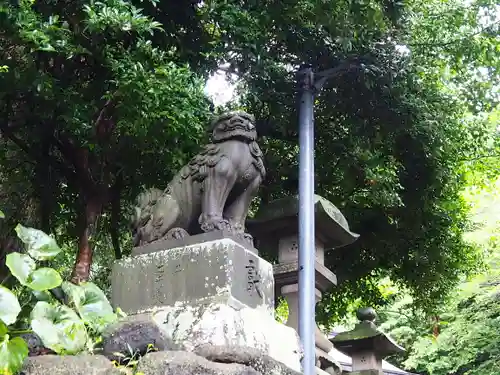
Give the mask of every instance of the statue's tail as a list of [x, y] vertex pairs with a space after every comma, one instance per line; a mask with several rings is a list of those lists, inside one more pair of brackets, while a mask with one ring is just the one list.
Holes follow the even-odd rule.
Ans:
[[144, 227], [151, 218], [152, 213], [152, 209], [158, 199], [165, 191], [155, 188], [151, 188], [144, 191], [138, 195], [132, 216], [130, 225], [134, 239], [134, 246], [136, 246], [139, 240], [138, 236], [140, 228]]

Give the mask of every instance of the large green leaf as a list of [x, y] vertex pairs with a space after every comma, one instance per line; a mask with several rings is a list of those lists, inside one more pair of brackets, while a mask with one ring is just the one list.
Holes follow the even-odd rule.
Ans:
[[34, 290], [41, 291], [52, 289], [62, 284], [62, 279], [59, 273], [55, 269], [43, 267], [45, 268], [36, 269], [36, 263], [30, 256], [15, 252], [7, 255], [6, 265], [14, 276], [18, 279], [21, 284], [29, 287]]
[[43, 301], [50, 302], [52, 299], [51, 294], [46, 290], [42, 291], [32, 290], [32, 293], [35, 297], [37, 301]]
[[62, 283], [62, 279], [59, 273], [55, 269], [51, 268], [43, 267], [45, 268], [40, 268], [31, 273], [28, 279], [29, 282], [28, 285], [31, 289], [38, 291], [43, 291], [58, 287]]
[[0, 320], [4, 322], [7, 326], [16, 322], [17, 317], [21, 310], [21, 307], [16, 296], [15, 297], [14, 293], [7, 288], [0, 285]]
[[30, 274], [36, 269], [36, 264], [34, 260], [29, 256], [25, 254], [21, 254], [17, 252], [14, 252], [7, 255], [6, 260], [6, 264], [13, 276], [17, 278], [22, 285], [27, 285]]
[[5, 214], [0, 210], [0, 219], [4, 219], [5, 218]]
[[32, 321], [31, 323], [33, 331], [39, 336], [46, 347], [51, 349], [60, 354], [74, 354], [79, 352], [85, 348], [88, 338], [87, 330], [83, 322], [80, 318], [73, 310], [66, 306], [62, 305], [53, 305], [43, 301], [39, 301], [35, 306], [31, 314]]
[[15, 229], [18, 237], [27, 247], [28, 253], [34, 258], [38, 260], [47, 260], [52, 258], [59, 254], [61, 250], [57, 244], [54, 238], [37, 229], [25, 227], [20, 224], [18, 224]]
[[73, 305], [84, 321], [96, 331], [101, 332], [109, 324], [117, 320], [117, 316], [105, 295], [99, 287], [91, 282], [81, 283], [79, 286], [68, 282], [63, 282], [62, 287], [69, 300], [69, 303]]
[[3, 340], [4, 336], [8, 333], [8, 328], [6, 324], [1, 320], [0, 321], [0, 341]]
[[28, 347], [25, 341], [21, 338], [17, 337], [10, 339], [9, 335], [5, 335], [2, 341], [0, 338], [0, 374], [5, 375], [13, 375], [17, 373], [22, 367], [25, 359], [28, 355]]

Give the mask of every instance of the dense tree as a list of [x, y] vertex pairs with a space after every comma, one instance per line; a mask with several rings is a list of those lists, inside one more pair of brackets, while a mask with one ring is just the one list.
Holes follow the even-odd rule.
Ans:
[[499, 100], [491, 89], [498, 81], [498, 41], [496, 37], [498, 23], [488, 18], [495, 8], [493, 3], [474, 3], [467, 7], [456, 1], [396, 3], [304, 1], [283, 4], [279, 2], [207, 2], [202, 11], [219, 39], [217, 46], [229, 65], [228, 70], [241, 78], [241, 104], [259, 117], [262, 134], [267, 136], [265, 150], [270, 175], [261, 193], [262, 204], [276, 197], [297, 192], [297, 127], [295, 70], [303, 63], [310, 64], [318, 71], [336, 67], [336, 74], [316, 100], [316, 184], [318, 193], [330, 199], [342, 209], [353, 227], [362, 237], [353, 245], [330, 253], [326, 260], [344, 284], [324, 300], [324, 321], [335, 312], [342, 313], [345, 302], [361, 295], [375, 305], [383, 298], [375, 284], [380, 277], [388, 275], [410, 287], [419, 301], [435, 301], [457, 281], [461, 273], [475, 268], [477, 257], [473, 249], [462, 241], [461, 235], [466, 228], [466, 206], [459, 194], [464, 184], [465, 160], [485, 156], [484, 146], [494, 137], [489, 123], [476, 116], [477, 110], [491, 110]]
[[[28, 162], [35, 177], [30, 181], [41, 208], [40, 213], [41, 227], [47, 231], [51, 218], [64, 211], [70, 214], [63, 217], [66, 226], [70, 218], [77, 222], [75, 236], [79, 238], [77, 259], [72, 277], [74, 281], [87, 279], [92, 258], [91, 239], [93, 228], [102, 213], [109, 210], [111, 217], [109, 227], [114, 238], [115, 251], [119, 254], [118, 237], [121, 215], [121, 198], [137, 194], [142, 184], [160, 184], [183, 162], [203, 132], [203, 125], [207, 118], [209, 104], [203, 93], [203, 82], [185, 66], [176, 64], [168, 57], [173, 51], [155, 48], [146, 38], [161, 25], [143, 16], [132, 4], [122, 1], [97, 2], [90, 4], [83, 2], [40, 2], [20, 1], [16, 6], [3, 4], [0, 15], [3, 32], [1, 39], [1, 60], [6, 70], [0, 75], [1, 85], [2, 121], [0, 128], [3, 143], [7, 142], [25, 154], [21, 157]], [[3, 165], [9, 168], [18, 161], [19, 151], [8, 155], [9, 148], [5, 147]]]
[[457, 375], [461, 374], [482, 375], [497, 374], [500, 367], [500, 348], [496, 337], [498, 336], [500, 307], [499, 299], [500, 287], [500, 248], [499, 237], [500, 231], [499, 196], [500, 180], [492, 183], [497, 192], [493, 194], [483, 187], [480, 194], [467, 194], [467, 199], [473, 203], [475, 207], [473, 220], [476, 225], [474, 230], [467, 234], [467, 240], [472, 241], [486, 253], [486, 268], [479, 275], [463, 281], [449, 296], [434, 307], [433, 314], [429, 315], [420, 310], [416, 309], [410, 296], [402, 292], [395, 302], [380, 310], [380, 316], [383, 322], [382, 327], [407, 348], [407, 354], [393, 358], [407, 368], [423, 374], [436, 375]]
[[[209, 108], [201, 90], [202, 84], [187, 67], [204, 78], [220, 64], [240, 79], [240, 101], [229, 105], [243, 107], [256, 115], [270, 175], [260, 193], [260, 205], [276, 197], [297, 193], [297, 145], [295, 69], [306, 62], [317, 71], [336, 67], [336, 73], [316, 100], [316, 191], [340, 207], [361, 239], [353, 245], [330, 253], [326, 260], [343, 283], [325, 299], [320, 319], [325, 322], [341, 313], [355, 297], [375, 305], [384, 298], [376, 284], [385, 275], [406, 285], [419, 302], [434, 302], [458, 280], [460, 274], [474, 269], [478, 255], [462, 238], [467, 222], [467, 207], [460, 194], [471, 159], [483, 160], [493, 143], [491, 122], [483, 121], [481, 112], [490, 111], [499, 102], [493, 88], [498, 82], [498, 22], [491, 18], [494, 2], [423, 1], [336, 1], [300, 0], [292, 2], [270, 1], [123, 1], [117, 0], [31, 3], [23, 0], [16, 7], [3, 5], [1, 21], [7, 32], [1, 35], [0, 65], [6, 65], [9, 71], [0, 73], [3, 110], [8, 119], [1, 124], [2, 142], [7, 142], [12, 153], [1, 158], [3, 167], [13, 160], [26, 160], [31, 166], [25, 168], [23, 183], [32, 190], [37, 204], [50, 204], [50, 208], [39, 208], [41, 223], [46, 212], [54, 229], [80, 218], [80, 238], [80, 254], [74, 280], [88, 277], [89, 254], [89, 227], [101, 216], [107, 231], [125, 233], [125, 224], [116, 218], [142, 185], [161, 185], [194, 150]], [[30, 173], [44, 178], [51, 177], [50, 183], [31, 181]]]

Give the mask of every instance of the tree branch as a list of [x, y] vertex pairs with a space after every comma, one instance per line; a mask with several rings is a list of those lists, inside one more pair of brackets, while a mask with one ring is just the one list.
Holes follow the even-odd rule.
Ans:
[[[13, 133], [4, 125], [0, 125], [0, 132], [8, 139], [13, 143], [31, 159], [26, 161], [28, 163], [34, 166], [37, 166], [37, 162], [40, 158], [40, 156], [35, 150], [22, 140]], [[62, 163], [53, 157], [49, 157], [49, 159], [47, 160], [52, 167], [64, 176], [69, 182], [73, 182], [77, 180], [77, 174], [73, 170]]]
[[413, 47], [430, 47], [428, 46], [444, 47], [468, 40], [476, 36], [481, 34], [497, 24], [500, 24], [500, 21], [497, 21], [493, 23], [472, 34], [446, 42], [442, 42], [438, 43], [439, 42], [417, 43], [412, 43], [408, 44], [408, 46]]
[[96, 137], [98, 142], [101, 142], [109, 138], [113, 131], [115, 127], [115, 123], [112, 119], [108, 118], [109, 112], [115, 108], [116, 104], [116, 96], [118, 91], [116, 91], [105, 103], [99, 112], [96, 120], [94, 123], [94, 128]]
[[81, 158], [77, 154], [85, 151], [80, 149], [70, 140], [70, 138], [59, 132], [58, 137], [53, 136], [53, 140], [57, 149], [61, 152], [62, 156], [73, 166], [74, 170], [75, 178], [74, 180], [78, 181], [85, 186], [91, 187], [95, 185], [90, 171], [86, 166], [84, 161], [82, 159], [84, 156]]

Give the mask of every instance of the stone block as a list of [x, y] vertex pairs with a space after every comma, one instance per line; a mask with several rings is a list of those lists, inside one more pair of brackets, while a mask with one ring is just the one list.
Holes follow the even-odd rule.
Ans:
[[263, 374], [245, 365], [229, 363], [218, 363], [210, 361], [193, 353], [187, 352], [167, 352], [151, 353], [140, 360], [136, 371], [145, 375], [158, 375], [163, 374], [174, 375], [269, 375]]
[[22, 374], [27, 375], [45, 375], [49, 374], [54, 375], [123, 375], [123, 373], [110, 362], [106, 357], [98, 355], [89, 355], [85, 354], [74, 356], [46, 355], [27, 358], [22, 369]]
[[258, 256], [255, 252], [230, 239], [222, 239], [188, 246], [142, 254], [116, 262], [112, 271], [112, 304], [130, 314], [180, 303], [193, 305], [210, 303], [216, 301], [225, 303], [237, 309], [247, 307], [264, 309], [273, 315], [274, 307], [274, 281], [272, 265]]
[[45, 347], [41, 339], [38, 335], [33, 332], [29, 333], [21, 334], [21, 337], [27, 344], [29, 352], [29, 356], [33, 356], [51, 354], [55, 354], [55, 352]]
[[169, 339], [186, 351], [195, 351], [199, 347], [204, 345], [221, 346], [225, 347], [230, 346], [246, 347], [256, 349], [293, 370], [301, 372], [300, 360], [302, 353], [297, 332], [293, 329], [275, 321], [273, 317], [264, 310], [249, 308], [235, 309], [225, 304], [214, 303], [202, 305], [192, 306], [180, 304], [173, 307], [168, 307], [152, 312], [153, 319], [162, 324], [165, 331], [170, 335]]
[[151, 318], [150, 314], [138, 314], [129, 316], [107, 327], [102, 336], [102, 354], [110, 360], [120, 363], [125, 362], [133, 357], [143, 356], [149, 352], [155, 350], [163, 351], [166, 350], [174, 350], [179, 349], [171, 342], [170, 342], [167, 335], [159, 324]]
[[195, 353], [213, 362], [226, 363], [236, 363], [251, 367], [263, 374], [270, 375], [301, 375], [301, 373], [290, 369], [280, 362], [270, 357], [263, 352], [257, 349], [241, 346], [218, 346], [206, 344], [195, 348]]
[[[250, 233], [257, 239], [258, 246], [262, 251], [262, 246], [277, 249], [279, 239], [290, 236], [297, 235], [298, 231], [298, 223], [299, 201], [298, 196], [289, 196], [273, 201], [266, 205], [261, 206], [257, 214], [255, 219], [247, 221], [246, 225]], [[337, 207], [321, 196], [315, 195], [314, 200], [315, 222], [315, 238], [319, 240], [323, 245], [325, 249], [329, 249], [336, 248], [348, 245], [356, 241], [359, 235], [350, 231], [349, 226], [346, 219]]]

